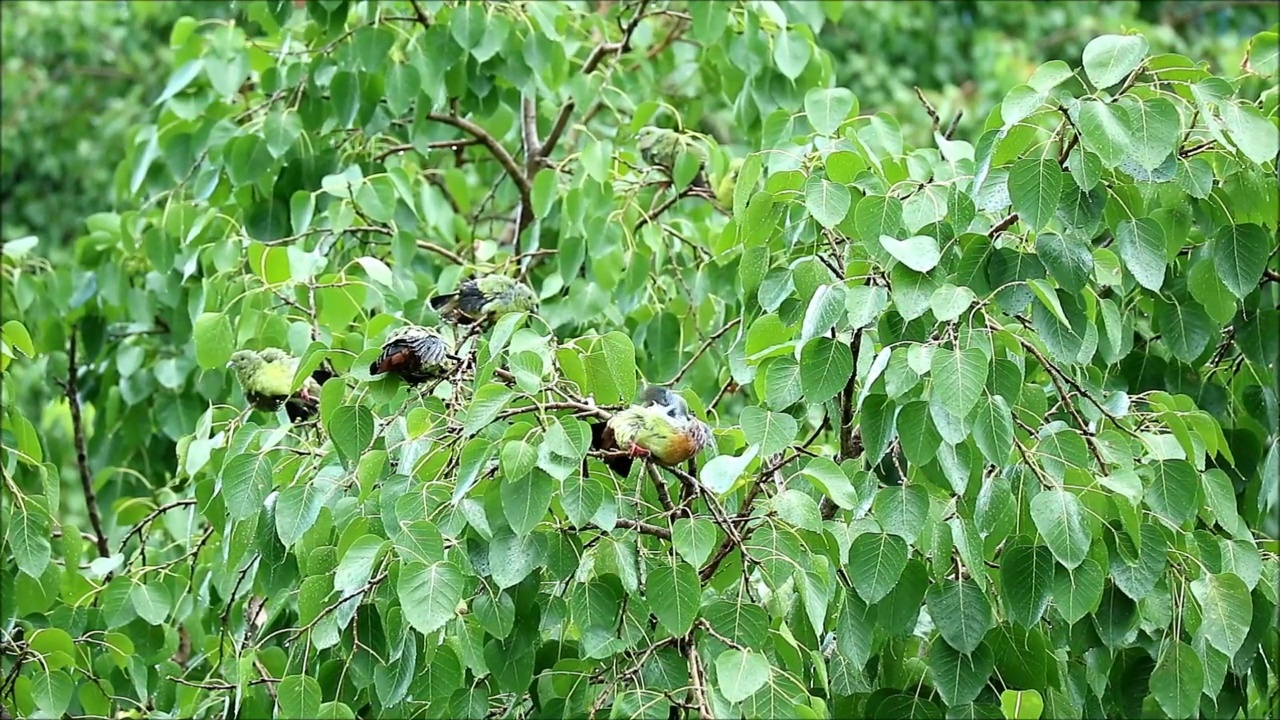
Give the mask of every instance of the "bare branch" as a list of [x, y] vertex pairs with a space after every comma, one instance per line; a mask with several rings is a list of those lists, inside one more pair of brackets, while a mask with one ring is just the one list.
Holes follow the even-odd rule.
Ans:
[[111, 555], [103, 525], [90, 471], [88, 466], [86, 444], [77, 384], [78, 367], [77, 348], [78, 327], [73, 325], [70, 334], [68, 354], [68, 376], [64, 386], [65, 393], [69, 403], [73, 426], [74, 441], [77, 457], [77, 464], [86, 506], [91, 525], [96, 539], [96, 546], [101, 557], [106, 558]]

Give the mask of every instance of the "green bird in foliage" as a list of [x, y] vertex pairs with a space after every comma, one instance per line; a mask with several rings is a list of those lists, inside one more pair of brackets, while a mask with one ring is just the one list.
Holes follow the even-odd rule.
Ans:
[[[698, 158], [700, 165], [705, 167], [706, 159], [706, 149], [692, 136], [670, 129], [653, 126], [646, 126], [637, 131], [637, 146], [643, 160], [651, 166], [661, 168], [670, 176], [674, 177], [674, 168], [681, 150], [694, 154]], [[694, 188], [707, 189], [708, 185], [702, 166], [691, 183]]]
[[538, 298], [532, 289], [518, 280], [499, 274], [491, 274], [464, 281], [456, 292], [433, 297], [429, 304], [448, 320], [457, 324], [490, 323], [502, 315], [513, 312], [533, 312], [537, 310]]
[[593, 446], [600, 450], [626, 449], [631, 457], [608, 458], [604, 463], [621, 476], [628, 476], [634, 457], [648, 457], [665, 466], [674, 466], [691, 458], [710, 444], [712, 439], [711, 429], [691, 414], [685, 399], [664, 387], [646, 386], [638, 403], [616, 414], [606, 423], [597, 423], [592, 426]]
[[411, 385], [447, 376], [456, 366], [456, 361], [446, 340], [430, 328], [411, 325], [393, 331], [382, 346], [382, 352], [369, 368], [371, 376], [394, 372]]
[[308, 376], [297, 393], [291, 392], [294, 377], [300, 360], [277, 348], [267, 348], [261, 351], [241, 350], [234, 353], [228, 364], [233, 370], [249, 403], [257, 409], [275, 413], [283, 405], [292, 421], [297, 422], [308, 419], [318, 410], [321, 385], [312, 377]]

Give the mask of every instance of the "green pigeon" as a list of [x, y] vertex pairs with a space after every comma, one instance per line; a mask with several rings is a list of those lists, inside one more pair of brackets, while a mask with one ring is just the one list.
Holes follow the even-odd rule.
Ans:
[[[704, 167], [706, 162], [705, 148], [691, 136], [683, 134], [675, 130], [653, 126], [646, 126], [637, 131], [637, 146], [643, 160], [651, 166], [661, 168], [670, 176], [674, 176], [674, 167], [681, 150], [693, 153]], [[701, 166], [691, 184], [695, 188], [707, 189], [708, 185]]]
[[470, 324], [480, 322], [492, 322], [502, 315], [513, 312], [536, 312], [538, 300], [533, 290], [518, 280], [499, 274], [491, 274], [464, 281], [454, 293], [435, 296], [430, 301], [430, 305], [444, 317], [457, 324]]
[[710, 428], [690, 413], [687, 403], [682, 397], [663, 387], [646, 386], [638, 403], [616, 414], [606, 423], [598, 423], [592, 426], [593, 444], [599, 450], [627, 449], [631, 457], [609, 458], [604, 462], [619, 475], [629, 475], [633, 457], [648, 457], [665, 466], [674, 466], [691, 458], [711, 443], [712, 437]]
[[233, 370], [250, 404], [257, 409], [275, 413], [283, 404], [291, 420], [298, 422], [311, 417], [318, 409], [321, 386], [313, 377], [308, 376], [297, 394], [291, 392], [292, 385], [299, 363], [298, 359], [277, 348], [267, 348], [261, 351], [243, 350], [235, 352], [228, 363]]
[[382, 352], [369, 368], [370, 375], [396, 373], [411, 385], [446, 376], [456, 367], [456, 361], [446, 340], [430, 328], [413, 325], [409, 325], [393, 331], [382, 346]]

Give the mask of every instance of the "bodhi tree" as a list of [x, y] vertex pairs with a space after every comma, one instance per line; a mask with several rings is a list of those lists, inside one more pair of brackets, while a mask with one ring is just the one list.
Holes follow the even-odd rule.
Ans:
[[[955, 137], [935, 112], [930, 146], [906, 147], [897, 118], [859, 106], [855, 88], [837, 87], [815, 34], [857, 5], [759, 2], [308, 2], [245, 2], [240, 22], [180, 20], [170, 36], [174, 64], [150, 122], [135, 129], [114, 184], [132, 203], [88, 217], [70, 262], [45, 263], [30, 242], [4, 244], [2, 706], [15, 717], [219, 717], [1259, 717], [1277, 712], [1277, 347], [1276, 32], [1258, 34], [1226, 76], [1187, 56], [1153, 53], [1142, 35], [1101, 35], [1077, 57], [1045, 63], [1005, 96], [974, 138]], [[642, 395], [708, 423], [709, 445], [687, 463], [624, 462], [592, 432]], [[430, 303], [477, 276], [518, 278], [537, 294], [537, 307], [459, 324]], [[231, 355], [282, 351], [315, 413], [247, 403]], [[409, 325], [428, 327], [458, 362], [422, 384], [382, 371], [384, 341]]]

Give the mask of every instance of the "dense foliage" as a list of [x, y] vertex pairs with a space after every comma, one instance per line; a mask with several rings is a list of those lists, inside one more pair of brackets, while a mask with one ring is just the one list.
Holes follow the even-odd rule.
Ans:
[[[1076, 54], [1028, 68], [968, 136], [939, 116], [922, 147], [910, 145], [894, 115], [860, 109], [857, 82], [837, 83], [836, 58], [814, 41], [858, 4], [649, 0], [593, 3], [246, 2], [240, 22], [178, 20], [168, 40], [173, 59], [151, 118], [133, 129], [111, 187], [121, 207], [89, 215], [69, 262], [46, 262], [27, 241], [3, 245], [3, 567], [0, 571], [0, 705], [16, 717], [943, 717], [1260, 717], [1280, 710], [1277, 627], [1278, 323], [1276, 30], [1249, 40], [1237, 70], [1153, 50], [1144, 34], [1098, 34]], [[629, 404], [645, 382], [669, 384], [714, 431], [714, 444], [685, 469], [635, 462], [626, 478], [609, 470], [589, 427]], [[228, 363], [235, 350], [271, 347], [300, 357], [294, 389], [323, 370], [315, 418], [251, 409]], [[540, 296], [540, 307], [470, 329], [444, 323], [427, 300], [485, 272], [522, 277]], [[389, 335], [409, 322], [439, 328], [463, 359], [446, 382], [416, 386], [368, 372]], [[686, 133], [668, 168], [653, 167], [636, 134], [651, 124]]]
[[163, 86], [166, 72], [155, 70], [170, 65], [165, 41], [172, 23], [186, 13], [197, 12], [211, 16], [227, 15], [225, 4], [195, 1], [157, 2], [134, 0], [130, 2], [6, 2], [0, 5], [0, 49], [3, 122], [0, 126], [0, 226], [6, 239], [35, 235], [49, 246], [69, 245], [82, 231], [84, 218], [111, 205], [111, 179], [133, 126], [149, 116], [149, 104]]

